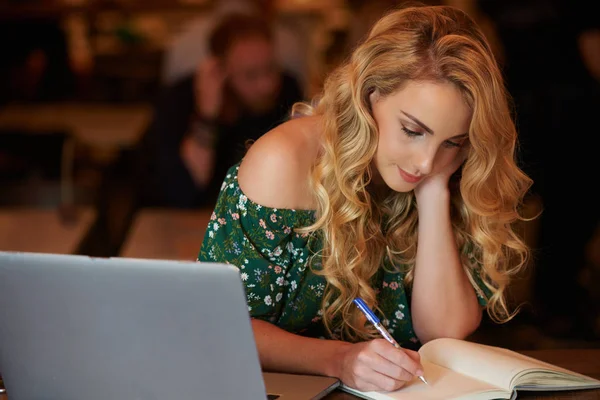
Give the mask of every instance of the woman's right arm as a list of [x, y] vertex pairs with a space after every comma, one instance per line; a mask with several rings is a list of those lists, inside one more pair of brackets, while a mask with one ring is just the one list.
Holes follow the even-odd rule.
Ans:
[[258, 319], [253, 319], [252, 324], [262, 367], [266, 370], [271, 371], [305, 374], [311, 374], [337, 377], [341, 375], [339, 362], [337, 362], [346, 347], [351, 346], [348, 342], [303, 337], [286, 331], [268, 322]]
[[288, 332], [266, 321], [253, 318], [252, 325], [262, 368], [267, 371], [330, 376], [340, 379], [347, 386], [364, 391], [391, 391], [400, 388], [417, 375], [423, 374], [419, 353], [405, 349], [399, 350], [383, 339], [379, 339], [353, 344], [341, 341], [305, 337]]

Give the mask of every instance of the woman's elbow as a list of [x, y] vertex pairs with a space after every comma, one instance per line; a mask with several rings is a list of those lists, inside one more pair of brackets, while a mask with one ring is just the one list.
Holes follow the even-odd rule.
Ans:
[[451, 338], [463, 340], [470, 336], [479, 328], [482, 318], [483, 312], [482, 308], [479, 308], [476, 314], [468, 319], [458, 320], [454, 320], [453, 323], [445, 323], [435, 329], [431, 329], [426, 332], [422, 332], [420, 335], [416, 332], [419, 339], [423, 344], [429, 341], [440, 338]]

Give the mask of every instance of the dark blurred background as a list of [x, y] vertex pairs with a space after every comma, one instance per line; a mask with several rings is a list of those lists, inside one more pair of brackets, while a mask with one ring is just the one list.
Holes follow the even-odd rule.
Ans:
[[[317, 95], [327, 73], [344, 60], [376, 19], [403, 1], [313, 0], [0, 0], [0, 249], [146, 258], [195, 259], [225, 168], [240, 157], [246, 143], [287, 118], [291, 103]], [[483, 28], [502, 67], [514, 105], [515, 118], [520, 135], [519, 159], [523, 168], [536, 181], [523, 207], [529, 217], [542, 211], [541, 217], [518, 225], [534, 252], [527, 268], [517, 275], [508, 295], [511, 307], [522, 306], [520, 313], [510, 322], [500, 326], [486, 319], [472, 339], [520, 350], [557, 347], [600, 347], [600, 211], [597, 138], [600, 109], [600, 17], [589, 2], [546, 0], [452, 0], [421, 3], [455, 5], [470, 14]]]

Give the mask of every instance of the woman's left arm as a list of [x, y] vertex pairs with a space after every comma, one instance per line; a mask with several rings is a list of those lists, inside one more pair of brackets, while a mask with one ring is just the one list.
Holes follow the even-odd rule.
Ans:
[[463, 339], [475, 331], [481, 322], [482, 310], [475, 291], [463, 267], [453, 232], [450, 217], [450, 191], [448, 187], [448, 178], [460, 165], [463, 159], [459, 159], [444, 173], [433, 176], [422, 182], [415, 190], [419, 218], [418, 233], [418, 245], [412, 290], [411, 309], [415, 333], [422, 343], [441, 337], [450, 337]]

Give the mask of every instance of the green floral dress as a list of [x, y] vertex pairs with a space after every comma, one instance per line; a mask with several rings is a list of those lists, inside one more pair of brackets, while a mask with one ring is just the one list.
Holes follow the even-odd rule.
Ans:
[[[240, 188], [237, 179], [239, 163], [230, 168], [223, 183], [198, 256], [198, 261], [228, 263], [239, 268], [246, 291], [249, 312], [252, 317], [266, 320], [288, 331], [306, 336], [326, 338], [327, 334], [322, 319], [321, 302], [326, 283], [325, 278], [314, 274], [306, 262], [321, 246], [317, 235], [296, 233], [294, 229], [310, 225], [315, 221], [314, 211], [306, 210], [280, 209], [265, 207], [247, 198]], [[420, 344], [413, 330], [410, 312], [409, 293], [403, 288], [403, 274], [387, 272], [382, 268], [374, 280], [378, 296], [378, 304], [384, 315], [380, 315], [383, 324], [403, 348], [418, 348]], [[475, 288], [481, 305], [486, 305], [486, 294], [479, 288]], [[313, 269], [320, 266], [317, 259], [313, 258]]]

